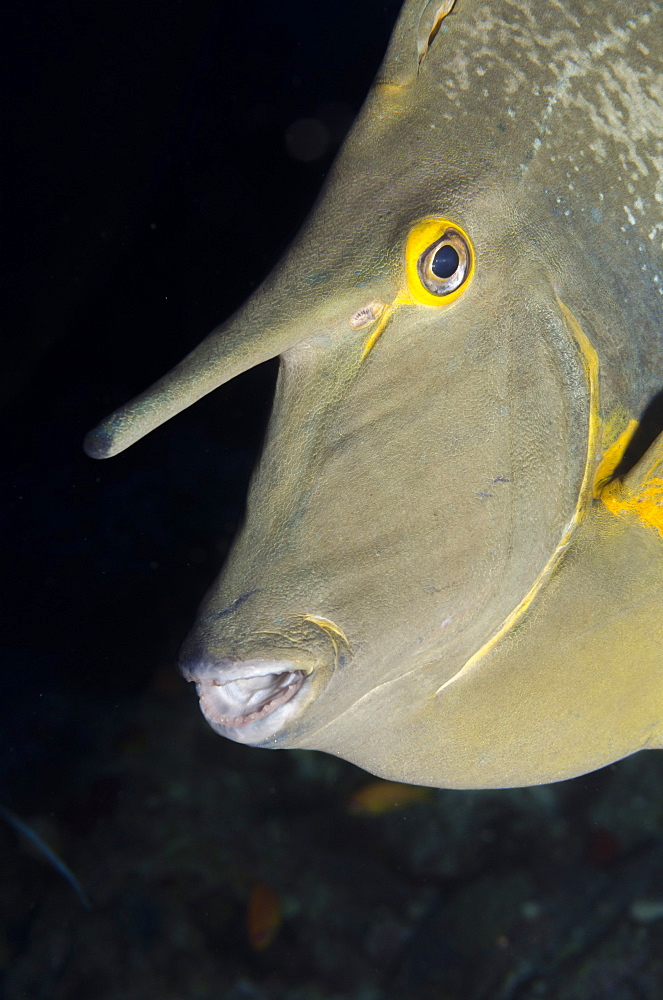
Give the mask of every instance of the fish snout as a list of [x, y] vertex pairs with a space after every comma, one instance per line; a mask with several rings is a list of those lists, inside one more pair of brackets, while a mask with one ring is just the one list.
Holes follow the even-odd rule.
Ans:
[[313, 671], [292, 660], [277, 658], [258, 658], [247, 660], [231, 660], [212, 662], [186, 660], [181, 665], [181, 671], [186, 680], [195, 683], [201, 710], [207, 721], [216, 732], [237, 742], [252, 744], [264, 742], [278, 734], [299, 711], [298, 697]]
[[286, 745], [306, 708], [323, 692], [336, 668], [346, 665], [351, 656], [352, 648], [342, 629], [329, 618], [309, 613], [299, 613], [274, 619], [270, 616], [262, 617], [254, 611], [243, 619], [244, 608], [235, 603], [230, 614], [223, 613], [223, 629], [217, 627], [218, 613], [209, 613], [194, 629], [185, 644], [180, 657], [180, 670], [186, 680], [195, 683], [202, 713], [215, 732], [237, 742], [248, 744]]

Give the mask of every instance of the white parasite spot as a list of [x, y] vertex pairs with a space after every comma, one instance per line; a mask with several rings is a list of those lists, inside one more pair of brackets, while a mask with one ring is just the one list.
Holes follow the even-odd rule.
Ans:
[[349, 324], [354, 329], [361, 329], [369, 324], [379, 317], [385, 308], [385, 303], [377, 300], [369, 303], [358, 310], [350, 317]]
[[636, 225], [636, 220], [631, 211], [628, 205], [624, 205], [623, 208], [627, 216], [628, 221], [632, 225]]

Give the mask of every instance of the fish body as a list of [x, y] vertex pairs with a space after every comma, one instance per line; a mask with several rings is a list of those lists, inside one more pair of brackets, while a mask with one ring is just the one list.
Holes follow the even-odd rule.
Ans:
[[240, 311], [155, 386], [107, 419], [86, 440], [95, 458], [117, 453], [208, 391], [268, 357], [282, 356], [272, 418], [250, 492], [245, 521], [220, 580], [210, 589], [182, 655], [182, 672], [196, 683], [204, 716], [220, 734], [255, 746], [316, 748], [344, 757], [389, 780], [444, 787], [500, 787], [554, 781], [588, 771], [663, 740], [663, 435], [642, 444], [640, 418], [663, 384], [663, 10], [660, 2], [603, 0], [407, 0], [379, 74], [312, 215], [283, 261]]

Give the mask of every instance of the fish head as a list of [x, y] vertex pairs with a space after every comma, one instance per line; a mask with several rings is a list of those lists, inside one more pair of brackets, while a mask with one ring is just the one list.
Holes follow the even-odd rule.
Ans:
[[[495, 172], [490, 138], [451, 119], [433, 139], [441, 120], [426, 118], [425, 74], [379, 79], [339, 158], [311, 218], [285, 257], [243, 308], [157, 385], [107, 420], [88, 440], [88, 451], [99, 458], [114, 453], [237, 373], [278, 354], [281, 359], [271, 421], [248, 499], [245, 520], [221, 577], [209, 591], [181, 657], [182, 672], [197, 686], [202, 711], [216, 732], [239, 742], [266, 747], [328, 747], [336, 724], [344, 728], [343, 757], [356, 758], [356, 747], [388, 742], [393, 686], [409, 675], [417, 681], [410, 698], [424, 703], [494, 636], [536, 585], [574, 518], [586, 476], [591, 400], [586, 358], [573, 337], [558, 294], [563, 280], [574, 274], [576, 246], [562, 244], [538, 218], [545, 210], [522, 185]], [[370, 701], [371, 715], [360, 720], [349, 742], [347, 715]]]
[[[184, 675], [196, 683], [204, 716], [219, 734], [251, 745], [307, 747], [370, 694], [375, 726], [363, 726], [356, 739], [386, 739], [376, 692], [410, 672], [421, 677], [421, 698], [450, 678], [499, 629], [545, 568], [574, 516], [587, 460], [589, 392], [582, 360], [559, 305], [554, 276], [528, 213], [518, 216], [505, 191], [454, 167], [403, 188], [367, 167], [383, 160], [368, 153], [360, 132], [356, 158], [349, 144], [309, 225], [279, 269], [235, 323], [287, 327], [289, 344], [282, 352], [273, 410], [264, 449], [251, 486], [245, 520], [222, 576], [209, 592], [181, 658]], [[423, 261], [440, 247], [464, 273], [457, 288], [441, 296], [422, 284]], [[379, 138], [394, 164], [405, 161], [410, 142], [401, 124]]]

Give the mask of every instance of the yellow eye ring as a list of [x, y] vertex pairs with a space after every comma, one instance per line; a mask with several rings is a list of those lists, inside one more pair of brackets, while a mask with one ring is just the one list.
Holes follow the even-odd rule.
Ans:
[[473, 246], [466, 232], [457, 224], [447, 219], [439, 218], [422, 220], [410, 232], [405, 249], [408, 296], [400, 300], [435, 306], [447, 305], [456, 300], [466, 289], [474, 273], [475, 261]]

